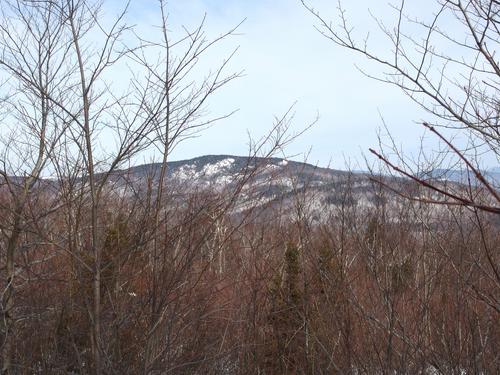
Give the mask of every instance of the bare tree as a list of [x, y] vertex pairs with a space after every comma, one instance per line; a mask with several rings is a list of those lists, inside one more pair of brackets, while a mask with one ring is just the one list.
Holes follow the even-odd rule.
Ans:
[[[408, 327], [400, 313], [403, 292], [391, 290], [403, 273], [415, 276], [421, 286], [422, 326], [430, 330], [434, 320], [427, 311], [432, 305], [432, 295], [442, 287], [464, 291], [467, 304], [478, 303], [497, 317], [500, 282], [498, 266], [498, 254], [492, 241], [498, 231], [498, 215], [500, 211], [500, 196], [498, 183], [483, 170], [484, 163], [500, 162], [499, 99], [500, 70], [496, 54], [500, 42], [499, 21], [500, 4], [496, 1], [469, 0], [465, 1], [437, 0], [429, 3], [429, 17], [417, 20], [408, 9], [409, 3], [403, 0], [392, 6], [395, 19], [393, 25], [387, 25], [381, 20], [373, 17], [388, 46], [387, 50], [376, 50], [367, 36], [359, 36], [350, 22], [346, 8], [340, 0], [332, 19], [313, 7], [313, 1], [300, 1], [317, 22], [317, 30], [336, 45], [359, 54], [385, 72], [377, 75], [362, 71], [366, 76], [397, 87], [427, 113], [427, 120], [421, 124], [443, 147], [436, 155], [422, 148], [419, 160], [414, 161], [396, 146], [396, 141], [390, 137], [389, 147], [381, 142], [378, 150], [370, 149], [388, 171], [410, 182], [373, 175], [372, 180], [392, 194], [412, 201], [418, 205], [411, 210], [422, 226], [420, 242], [434, 251], [430, 252], [424, 247], [409, 258], [391, 243], [386, 215], [378, 215], [366, 224], [370, 236], [361, 242], [368, 259], [373, 258], [373, 282], [378, 291], [364, 297], [376, 302], [379, 297], [386, 312], [385, 321], [368, 311], [361, 300], [352, 293], [350, 301], [373, 329], [388, 331], [386, 366], [390, 366], [391, 356], [402, 355], [408, 350], [415, 350], [415, 363], [422, 359], [441, 371], [466, 365], [457, 357], [451, 359], [441, 354], [432, 334], [407, 335]], [[452, 348], [449, 340], [463, 325], [459, 317], [468, 313], [466, 308], [454, 307], [456, 323], [447, 325], [451, 332], [439, 331], [440, 338]], [[435, 170], [447, 170], [451, 166], [465, 171], [459, 183], [444, 180]], [[478, 251], [461, 252], [462, 247], [473, 234], [479, 244]], [[470, 319], [471, 325], [490, 333], [489, 323], [476, 316]], [[471, 354], [467, 359], [473, 367], [485, 361]], [[450, 279], [449, 284], [438, 284], [439, 276]], [[426, 353], [426, 347], [436, 350], [431, 356]], [[464, 257], [474, 266], [466, 268]], [[468, 345], [469, 338], [463, 337], [463, 344]], [[461, 233], [460, 241], [452, 236]], [[394, 262], [397, 257], [403, 257], [400, 263]], [[394, 280], [394, 267], [399, 267]], [[397, 341], [403, 344], [398, 350]]]
[[[421, 124], [441, 141], [445, 148], [444, 152], [454, 161], [455, 165], [464, 169], [468, 174], [463, 184], [443, 183], [431, 176], [426, 178], [424, 171], [428, 170], [429, 165], [417, 165], [412, 167], [411, 161], [396, 148], [394, 141], [391, 151], [399, 157], [398, 162], [391, 161], [383, 150], [369, 149], [391, 170], [412, 180], [428, 191], [418, 196], [396, 189], [379, 180], [381, 184], [412, 200], [440, 205], [469, 207], [473, 215], [478, 216], [478, 211], [500, 214], [500, 194], [498, 190], [498, 181], [493, 180], [481, 169], [484, 158], [499, 161], [500, 137], [498, 122], [499, 106], [498, 90], [500, 69], [494, 55], [499, 43], [498, 15], [500, 5], [495, 1], [472, 1], [435, 1], [436, 12], [427, 20], [419, 20], [406, 13], [404, 1], [393, 7], [396, 15], [395, 27], [390, 28], [377, 19], [381, 31], [387, 38], [392, 48], [390, 54], [380, 55], [371, 49], [366, 40], [357, 40], [347, 18], [346, 10], [338, 3], [338, 27], [328, 21], [307, 2], [301, 1], [319, 23], [318, 30], [331, 41], [340, 46], [356, 52], [375, 62], [388, 71], [385, 75], [373, 77], [398, 87], [429, 114], [430, 120]], [[491, 249], [484, 248], [493, 277], [500, 283], [500, 275]], [[467, 142], [465, 146], [453, 141], [447, 135], [450, 129], [461, 135]], [[441, 24], [447, 20], [461, 31], [451, 33]], [[440, 164], [430, 166], [445, 168], [446, 158], [439, 154]], [[406, 29], [415, 24], [423, 34], [417, 34]], [[424, 160], [432, 160], [433, 156], [426, 152]], [[444, 44], [447, 48], [439, 48], [438, 43]]]
[[[158, 218], [162, 209], [167, 157], [175, 145], [215, 121], [201, 119], [208, 98], [238, 74], [223, 75], [228, 59], [213, 74], [200, 83], [191, 72], [208, 49], [234, 33], [235, 28], [210, 41], [204, 35], [204, 22], [178, 40], [171, 41], [168, 32], [166, 2], [159, 2], [161, 41], [148, 41], [133, 34], [133, 30], [125, 22], [127, 7], [110, 23], [102, 20], [99, 4], [87, 0], [71, 1], [62, 0], [29, 2], [2, 1], [2, 22], [0, 28], [0, 41], [2, 48], [0, 59], [3, 83], [3, 122], [7, 130], [2, 131], [2, 189], [7, 198], [3, 204], [6, 217], [2, 230], [3, 242], [2, 249], [5, 286], [2, 295], [2, 364], [4, 372], [12, 371], [12, 341], [15, 334], [14, 302], [16, 261], [20, 237], [29, 222], [38, 222], [26, 212], [34, 190], [40, 183], [40, 177], [56, 176], [58, 188], [54, 195], [54, 205], [46, 208], [52, 212], [59, 207], [66, 214], [67, 233], [56, 232], [56, 248], [67, 253], [92, 276], [92, 295], [87, 306], [91, 326], [92, 368], [100, 374], [108, 355], [102, 340], [102, 274], [108, 255], [104, 254], [107, 238], [104, 212], [109, 195], [106, 189], [115, 170], [126, 165], [142, 151], [159, 146], [162, 163], [160, 178], [155, 178], [155, 210], [149, 212], [157, 219], [154, 228], [160, 228]], [[120, 94], [111, 89], [112, 72], [118, 69], [123, 73], [125, 58], [129, 63], [129, 87]], [[100, 147], [103, 135], [116, 139], [116, 147]], [[163, 58], [155, 66], [145, 57], [159, 51]], [[43, 217], [49, 213], [44, 211], [36, 214]], [[125, 40], [132, 40], [133, 46], [125, 44]], [[46, 241], [49, 236], [43, 232], [42, 236]], [[134, 74], [139, 68], [141, 76]]]
[[15, 303], [16, 285], [20, 282], [17, 277], [21, 270], [17, 264], [23, 236], [36, 220], [57, 207], [56, 201], [52, 199], [45, 209], [35, 213], [31, 209], [44, 189], [39, 180], [50, 168], [50, 160], [68, 126], [67, 116], [51, 101], [64, 95], [64, 89], [59, 86], [66, 75], [66, 59], [69, 53], [60, 42], [64, 34], [64, 29], [54, 4], [48, 3], [41, 6], [16, 2], [2, 1], [2, 22], [0, 26], [0, 66], [3, 82], [2, 118], [1, 183], [2, 193], [5, 197], [2, 204], [4, 218], [1, 231], [2, 239], [1, 251], [2, 255], [3, 283], [1, 308], [2, 316], [2, 373], [12, 372], [13, 341], [16, 334], [16, 307]]
[[[398, 152], [400, 165], [390, 161], [383, 151], [369, 150], [385, 162], [390, 169], [415, 181], [435, 193], [432, 197], [418, 199], [426, 202], [450, 205], [462, 205], [488, 212], [500, 214], [499, 203], [498, 182], [490, 181], [482, 169], [482, 161], [486, 159], [499, 161], [498, 95], [499, 75], [500, 71], [495, 56], [499, 41], [498, 19], [499, 5], [496, 1], [471, 0], [467, 1], [438, 1], [429, 3], [430, 8], [436, 10], [426, 19], [420, 20], [407, 13], [405, 1], [393, 6], [395, 17], [394, 26], [387, 26], [380, 19], [375, 19], [392, 50], [387, 53], [370, 48], [369, 39], [356, 36], [355, 31], [349, 22], [346, 9], [339, 0], [336, 21], [330, 21], [307, 1], [301, 2], [318, 22], [317, 28], [321, 34], [339, 46], [353, 51], [380, 65], [387, 72], [378, 76], [366, 75], [398, 87], [429, 114], [429, 120], [421, 124], [444, 144], [447, 153], [454, 157], [456, 165], [469, 171], [469, 177], [485, 194], [476, 194], [465, 191], [458, 191], [452, 186], [443, 186], [424, 177], [420, 170], [412, 169], [410, 161]], [[452, 129], [462, 137], [461, 144], [455, 143], [450, 137], [454, 134], [444, 129]], [[432, 155], [426, 154], [426, 160], [432, 160]], [[430, 166], [417, 165], [422, 169]]]

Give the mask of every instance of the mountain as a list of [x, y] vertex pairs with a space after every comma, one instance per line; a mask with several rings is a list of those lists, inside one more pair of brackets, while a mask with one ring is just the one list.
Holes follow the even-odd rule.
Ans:
[[[208, 155], [186, 160], [168, 162], [166, 174], [166, 189], [181, 202], [185, 201], [186, 193], [218, 194], [218, 199], [232, 199], [232, 192], [241, 188], [234, 204], [233, 212], [243, 212], [252, 208], [275, 208], [295, 214], [299, 210], [313, 220], [324, 222], [332, 213], [341, 209], [353, 209], [362, 215], [384, 202], [386, 211], [395, 220], [399, 220], [396, 216], [400, 208], [408, 204], [409, 200], [389, 189], [382, 188], [367, 172], [352, 172], [318, 167], [311, 164], [279, 158], [264, 158], [227, 155]], [[161, 164], [153, 163], [133, 167], [115, 172], [110, 179], [110, 192], [138, 194], [146, 190], [148, 186], [156, 186], [160, 175]], [[442, 196], [435, 192], [422, 190], [416, 183], [406, 178], [384, 175], [380, 175], [375, 178], [407, 196], [425, 200], [443, 200]], [[468, 183], [466, 171], [438, 169], [420, 176], [425, 179], [442, 188], [457, 192], [463, 189]], [[500, 181], [500, 174], [494, 170], [484, 174], [496, 187]], [[436, 215], [446, 209], [443, 205], [429, 206]], [[475, 177], [471, 177], [472, 184], [480, 184]]]
[[[253, 208], [275, 208], [285, 211], [301, 210], [301, 214], [308, 215], [312, 220], [323, 221], [334, 211], [341, 209], [351, 209], [363, 212], [384, 203], [387, 212], [397, 213], [400, 207], [407, 204], [408, 200], [375, 182], [369, 173], [360, 171], [352, 172], [318, 167], [311, 164], [279, 158], [266, 158], [225, 155], [208, 155], [187, 160], [171, 161], [167, 163], [164, 187], [172, 201], [183, 204], [189, 194], [209, 194], [217, 201], [234, 200], [231, 204], [235, 213], [245, 212]], [[154, 191], [159, 185], [161, 163], [151, 163], [114, 171], [107, 179], [104, 190], [113, 196], [122, 198], [127, 196], [145, 199], [147, 194]], [[379, 175], [375, 177], [407, 196], [426, 199], [443, 199], [436, 193], [423, 191], [413, 182], [406, 178]], [[453, 170], [437, 169], [420, 177], [456, 191], [461, 188], [460, 183], [465, 181], [465, 172]], [[59, 190], [57, 180], [47, 179], [39, 182], [41, 186], [50, 187], [50, 190]], [[433, 212], [441, 212], [444, 206], [434, 205]], [[493, 170], [487, 176], [491, 178], [500, 174]]]
[[[301, 201], [305, 206], [300, 208], [313, 219], [323, 221], [332, 207], [356, 207], [360, 209], [375, 206], [381, 199], [368, 173], [362, 172], [352, 172], [318, 167], [311, 164], [279, 158], [264, 158], [227, 155], [209, 155], [186, 160], [168, 162], [166, 185], [173, 196], [178, 196], [181, 201], [187, 192], [211, 192], [220, 193], [220, 196], [229, 196], [239, 186], [243, 186], [235, 205], [235, 212], [240, 212], [257, 207], [278, 207], [283, 210], [294, 210]], [[110, 180], [110, 191], [135, 194], [146, 189], [149, 180], [154, 182], [150, 185], [154, 187], [160, 176], [161, 164], [153, 163], [133, 167], [114, 173]], [[391, 204], [398, 204], [395, 198]], [[394, 181], [400, 181], [401, 179], [390, 178]], [[386, 192], [388, 196], [393, 194]]]
[[[167, 177], [178, 184], [187, 185], [191, 184], [197, 187], [209, 187], [218, 189], [238, 181], [238, 177], [255, 172], [254, 181], [268, 181], [275, 185], [291, 187], [308, 183], [315, 186], [324, 184], [329, 180], [349, 175], [348, 172], [326, 168], [321, 168], [310, 164], [279, 158], [269, 158], [247, 157], [227, 155], [208, 155], [186, 160], [167, 162]], [[159, 178], [161, 165], [156, 163], [137, 166], [118, 173], [121, 175], [136, 178]], [[278, 180], [271, 182], [273, 178]]]
[[[435, 169], [421, 174], [422, 177], [427, 178], [431, 178], [435, 180], [447, 181], [454, 182], [462, 184], [469, 184], [469, 180], [472, 185], [476, 185], [481, 184], [473, 172], [467, 170], [459, 169]], [[491, 183], [495, 186], [500, 186], [500, 167], [492, 168], [481, 171], [482, 175]]]

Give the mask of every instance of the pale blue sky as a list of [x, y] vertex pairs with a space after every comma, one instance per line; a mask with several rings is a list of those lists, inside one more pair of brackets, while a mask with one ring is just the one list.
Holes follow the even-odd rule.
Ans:
[[[344, 168], [345, 160], [360, 161], [369, 147], [377, 147], [377, 131], [382, 125], [381, 114], [397, 142], [408, 153], [417, 153], [420, 146], [419, 138], [423, 133], [422, 128], [414, 123], [428, 117], [396, 88], [367, 78], [356, 69], [355, 64], [376, 74], [380, 72], [376, 66], [348, 51], [338, 47], [321, 36], [314, 28], [315, 21], [302, 6], [299, 0], [170, 0], [168, 6], [172, 30], [179, 30], [181, 25], [194, 26], [207, 13], [207, 34], [214, 37], [246, 18], [239, 31], [242, 35], [229, 39], [203, 62], [207, 67], [218, 65], [230, 51], [239, 45], [239, 50], [230, 67], [234, 71], [244, 70], [245, 76], [233, 82], [211, 100], [209, 107], [211, 114], [215, 115], [238, 109], [237, 113], [206, 131], [198, 138], [182, 144], [172, 155], [172, 159], [184, 159], [206, 154], [247, 154], [248, 130], [255, 138], [266, 133], [273, 121], [273, 116], [280, 116], [295, 102], [293, 128], [299, 130], [313, 120], [318, 112], [320, 117], [317, 124], [287, 149], [287, 153], [300, 160], [309, 151], [309, 163]], [[383, 53], [388, 50], [370, 17], [369, 10], [392, 26], [398, 14], [388, 6], [387, 0], [345, 1], [349, 15], [361, 36], [367, 31], [371, 31], [370, 39], [374, 49]], [[144, 28], [155, 22], [157, 4], [154, 0], [132, 1], [129, 19]], [[312, 1], [328, 19], [335, 17], [337, 1], [332, 0]], [[429, 9], [429, 1], [409, 0], [409, 10], [416, 15], [425, 15]], [[436, 144], [430, 139], [427, 146], [432, 149]]]

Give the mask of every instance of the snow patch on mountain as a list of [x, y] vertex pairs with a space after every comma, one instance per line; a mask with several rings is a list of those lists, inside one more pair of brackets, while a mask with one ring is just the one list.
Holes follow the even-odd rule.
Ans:
[[197, 176], [194, 165], [184, 165], [179, 168], [175, 171], [172, 174], [174, 178], [182, 181], [190, 179], [197, 178]]
[[232, 166], [232, 165], [235, 161], [235, 159], [231, 158], [227, 158], [222, 160], [221, 160], [213, 164], [208, 164], [204, 166], [202, 171], [204, 175], [209, 176], [210, 176], [221, 173], [221, 171], [227, 169]]

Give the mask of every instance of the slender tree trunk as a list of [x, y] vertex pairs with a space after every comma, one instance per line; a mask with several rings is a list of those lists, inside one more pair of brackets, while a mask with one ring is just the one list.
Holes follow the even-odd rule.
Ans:
[[2, 304], [3, 307], [2, 326], [4, 334], [4, 338], [2, 354], [2, 374], [6, 374], [10, 373], [12, 358], [11, 360], [12, 352], [12, 341], [13, 321], [11, 313], [13, 305], [13, 294], [14, 290], [12, 285], [14, 268], [13, 253], [9, 248], [7, 251], [6, 267], [7, 279], [7, 284], [4, 292]]
[[74, 46], [77, 56], [80, 75], [80, 81], [82, 93], [84, 121], [83, 128], [85, 143], [87, 170], [90, 185], [91, 205], [91, 250], [94, 256], [93, 299], [92, 327], [91, 340], [95, 375], [101, 374], [101, 350], [100, 346], [101, 328], [101, 321], [100, 317], [101, 309], [101, 249], [97, 242], [97, 211], [98, 199], [95, 187], [93, 154], [91, 137], [90, 120], [90, 111], [89, 88], [86, 83], [84, 64], [79, 43], [79, 36], [74, 23], [74, 10], [72, 10], [69, 18], [72, 33]]
[[13, 334], [14, 332], [14, 318], [12, 312], [14, 305], [14, 286], [15, 266], [14, 257], [20, 233], [20, 216], [16, 215], [13, 231], [8, 242], [6, 252], [6, 286], [3, 293], [2, 304], [3, 309], [2, 314], [2, 322], [4, 335], [4, 339], [2, 351], [2, 374], [10, 374], [12, 365]]

